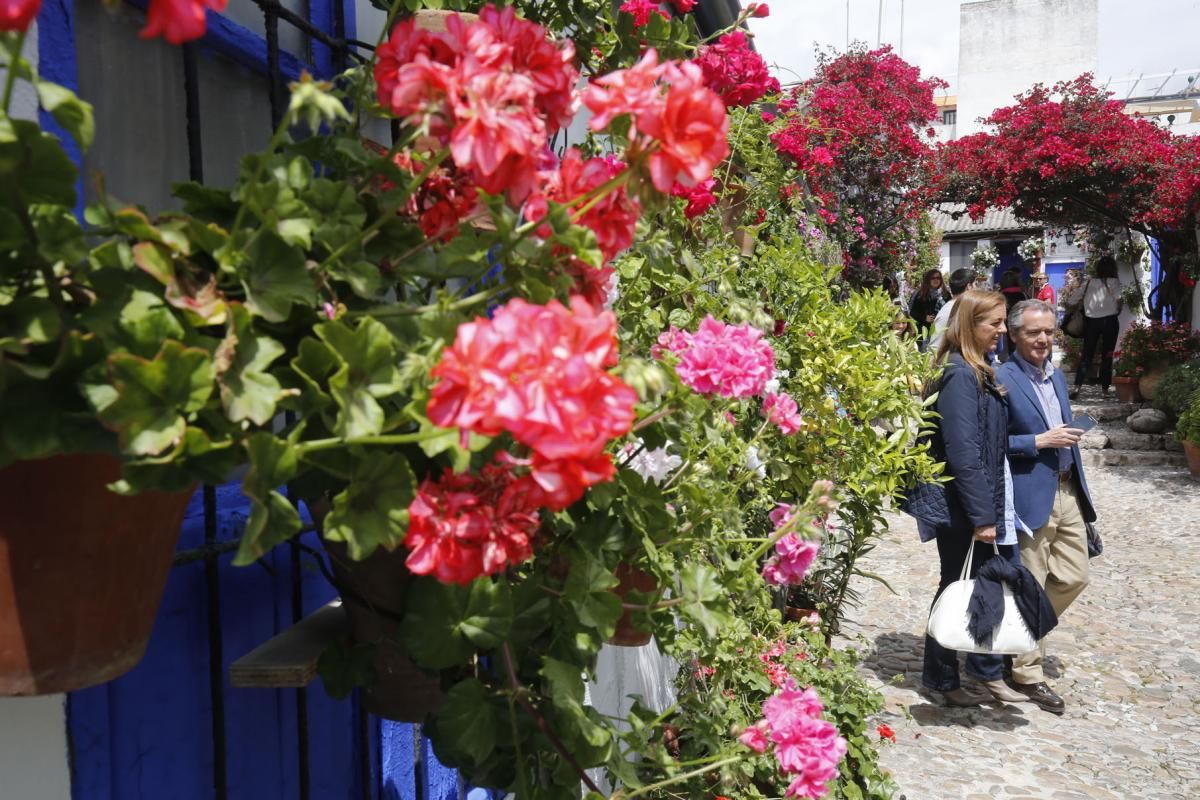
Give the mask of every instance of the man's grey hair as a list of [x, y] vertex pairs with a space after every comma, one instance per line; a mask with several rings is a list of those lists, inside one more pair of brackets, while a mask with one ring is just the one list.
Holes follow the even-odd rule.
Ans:
[[1028, 299], [1019, 302], [1013, 307], [1008, 316], [1007, 325], [1009, 331], [1014, 332], [1023, 327], [1026, 312], [1031, 310], [1036, 311], [1049, 312], [1057, 325], [1057, 311], [1055, 307], [1046, 301], [1034, 299]]

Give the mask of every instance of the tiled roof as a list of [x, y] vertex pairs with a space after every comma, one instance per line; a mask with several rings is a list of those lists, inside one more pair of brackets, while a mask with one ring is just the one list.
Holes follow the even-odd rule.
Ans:
[[[976, 222], [966, 212], [966, 203], [941, 203], [931, 211], [932, 223], [944, 236], [952, 238], [963, 238], [1000, 232], [1016, 232], [1040, 229], [1042, 226], [1038, 223], [1018, 219], [1009, 208], [997, 209], [989, 208], [981, 219]], [[955, 220], [954, 215], [960, 215]]]

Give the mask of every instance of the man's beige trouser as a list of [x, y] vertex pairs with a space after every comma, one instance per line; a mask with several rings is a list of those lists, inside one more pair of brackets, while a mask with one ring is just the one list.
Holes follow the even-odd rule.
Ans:
[[[1089, 579], [1086, 526], [1080, 510], [1075, 479], [1059, 483], [1048, 522], [1031, 536], [1023, 532], [1018, 534], [1020, 559], [1043, 587], [1061, 623], [1063, 613], [1085, 588]], [[1045, 654], [1045, 638], [1039, 648], [1014, 658], [1012, 672], [1014, 681], [1019, 684], [1032, 684], [1044, 682], [1043, 661]]]

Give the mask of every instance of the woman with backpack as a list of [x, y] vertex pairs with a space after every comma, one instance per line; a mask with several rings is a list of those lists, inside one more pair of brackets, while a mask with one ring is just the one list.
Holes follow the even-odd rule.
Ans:
[[1119, 316], [1122, 306], [1121, 295], [1122, 287], [1117, 275], [1117, 263], [1111, 255], [1104, 255], [1096, 262], [1095, 276], [1084, 278], [1065, 301], [1069, 307], [1082, 303], [1084, 318], [1083, 345], [1073, 388], [1069, 395], [1071, 399], [1077, 399], [1099, 344], [1101, 357], [1099, 379], [1103, 394], [1107, 396], [1112, 380], [1113, 355], [1117, 342], [1119, 327]]

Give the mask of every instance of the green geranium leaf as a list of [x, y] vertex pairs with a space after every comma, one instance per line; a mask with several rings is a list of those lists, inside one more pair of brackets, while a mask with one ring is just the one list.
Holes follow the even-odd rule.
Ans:
[[469, 587], [443, 584], [431, 578], [420, 577], [414, 580], [408, 591], [404, 618], [401, 624], [401, 633], [406, 651], [417, 664], [429, 669], [445, 669], [464, 663], [474, 652], [474, 648], [460, 630], [460, 624], [466, 613], [470, 591]]
[[326, 520], [323, 533], [326, 539], [344, 542], [352, 559], [359, 560], [367, 558], [379, 545], [392, 550], [401, 543], [407, 531], [409, 517], [408, 508], [413, 499], [416, 480], [406, 459], [398, 455], [376, 455], [357, 461], [349, 485], [334, 499], [333, 506]]
[[728, 611], [728, 602], [721, 586], [717, 572], [712, 567], [702, 564], [689, 564], [680, 571], [680, 581], [684, 598], [688, 601], [682, 608], [702, 625], [709, 636], [717, 636], [724, 625], [732, 624], [733, 620]]
[[253, 502], [251, 514], [241, 540], [238, 553], [234, 560], [236, 565], [245, 565], [253, 562], [267, 550], [293, 536], [301, 527], [300, 517], [294, 505], [276, 490], [297, 475], [299, 464], [297, 450], [268, 432], [258, 432], [249, 437], [246, 444], [246, 453], [251, 465], [243, 481], [243, 491]]
[[355, 644], [347, 640], [332, 643], [321, 655], [317, 664], [317, 671], [326, 692], [330, 697], [340, 700], [348, 698], [354, 689], [369, 686], [374, 680], [374, 661], [377, 649], [373, 645]]
[[53, 83], [39, 80], [35, 83], [40, 105], [52, 115], [57, 122], [72, 135], [82, 150], [86, 151], [90, 148], [94, 135], [94, 122], [92, 105], [78, 98], [71, 90]]
[[510, 731], [506, 716], [502, 716], [492, 702], [487, 688], [477, 679], [469, 678], [458, 683], [449, 690], [445, 702], [437, 716], [437, 728], [442, 740], [452, 742], [454, 750], [477, 763], [485, 760], [494, 750], [499, 737], [507, 735]]
[[117, 432], [122, 451], [136, 455], [154, 455], [171, 446], [184, 434], [186, 416], [202, 408], [212, 391], [213, 365], [208, 353], [198, 348], [188, 348], [176, 341], [166, 341], [154, 359], [146, 359], [129, 353], [115, 353], [108, 358], [109, 379], [116, 392], [115, 400], [99, 412], [104, 423]]
[[3, 314], [0, 314], [0, 351], [23, 354], [27, 352], [30, 345], [41, 344], [53, 341], [61, 332], [61, 319], [55, 305], [47, 298], [28, 295], [17, 299], [3, 306]]
[[325, 323], [317, 327], [317, 334], [338, 356], [343, 364], [329, 380], [329, 390], [340, 409], [334, 431], [339, 435], [351, 438], [374, 435], [383, 431], [384, 411], [375, 398], [394, 394], [403, 388], [399, 369], [395, 339], [381, 323], [371, 318], [365, 318], [353, 329], [340, 322]]
[[49, 262], [66, 261], [69, 265], [81, 262], [87, 258], [88, 250], [83, 238], [83, 233], [78, 221], [70, 209], [57, 205], [36, 204], [30, 206], [28, 210], [37, 240], [39, 254]]
[[289, 245], [278, 236], [268, 231], [259, 231], [249, 250], [244, 268], [243, 284], [247, 293], [247, 306], [270, 322], [286, 321], [294, 304], [310, 307], [316, 305], [317, 295], [313, 279], [306, 268], [303, 251]]
[[274, 416], [277, 403], [282, 394], [282, 385], [266, 368], [286, 351], [276, 340], [255, 334], [249, 312], [241, 304], [231, 304], [230, 309], [230, 321], [227, 334], [216, 353], [217, 375], [222, 403], [230, 420], [237, 423], [247, 420], [261, 426], [267, 424]]
[[41, 131], [36, 123], [23, 120], [10, 120], [16, 139], [5, 142], [0, 140], [0, 183], [13, 189], [18, 189], [26, 203], [46, 203], [74, 207], [77, 198], [76, 189], [77, 169], [56, 138]]
[[605, 637], [611, 636], [622, 613], [620, 598], [610, 590], [616, 586], [618, 581], [597, 556], [577, 554], [572, 558], [570, 570], [564, 588], [564, 600], [570, 604], [576, 615], [583, 624], [596, 628]]

